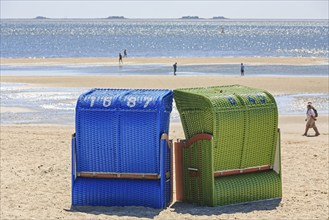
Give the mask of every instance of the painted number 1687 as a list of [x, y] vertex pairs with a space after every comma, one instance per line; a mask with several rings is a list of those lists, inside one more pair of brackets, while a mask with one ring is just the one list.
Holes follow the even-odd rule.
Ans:
[[[105, 97], [97, 98], [94, 96], [93, 95], [90, 99], [90, 107], [93, 107], [95, 103], [96, 100], [102, 100], [102, 106], [105, 107], [109, 107], [111, 106], [113, 97]], [[135, 107], [137, 102], [137, 98], [132, 96], [127, 98], [126, 99], [126, 106], [131, 108]], [[146, 108], [150, 103], [154, 99], [151, 97], [143, 97], [141, 105], [142, 103], [143, 108]]]

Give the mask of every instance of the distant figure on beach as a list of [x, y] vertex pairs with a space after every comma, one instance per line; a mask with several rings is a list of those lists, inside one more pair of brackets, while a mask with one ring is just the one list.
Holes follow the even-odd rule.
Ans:
[[317, 115], [317, 112], [312, 105], [311, 101], [310, 103], [309, 101], [307, 105], [307, 110], [306, 114], [307, 118], [305, 119], [306, 123], [306, 127], [303, 136], [307, 136], [307, 133], [310, 128], [313, 128], [315, 132], [315, 136], [319, 136], [320, 134], [315, 124], [316, 119]]
[[120, 52], [119, 54], [119, 65], [122, 64], [123, 64], [122, 56]]
[[241, 67], [240, 68], [241, 72], [241, 76], [244, 76], [245, 67], [243, 63], [241, 63]]
[[174, 75], [176, 75], [177, 67], [177, 63], [176, 61], [173, 65], [174, 71]]
[[224, 34], [224, 28], [221, 28], [221, 33]]
[[128, 50], [124, 49], [124, 56], [126, 59], [127, 55], [127, 51]]

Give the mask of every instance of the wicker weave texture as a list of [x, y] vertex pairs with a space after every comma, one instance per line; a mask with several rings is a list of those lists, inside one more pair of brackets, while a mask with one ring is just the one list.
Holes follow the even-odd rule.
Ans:
[[215, 205], [225, 205], [229, 204], [260, 200], [272, 198], [279, 198], [282, 196], [281, 191], [281, 180], [280, 175], [273, 171], [268, 171], [264, 172], [252, 173], [247, 174], [235, 175], [225, 177], [221, 177], [215, 178], [215, 186], [216, 198]]
[[213, 148], [214, 160], [214, 169], [217, 171], [231, 169], [236, 169], [273, 163], [273, 152], [276, 141], [276, 130], [278, 126], [277, 106], [274, 99], [271, 94], [261, 90], [237, 85], [229, 86], [174, 90], [176, 104], [181, 116], [184, 130], [187, 139], [198, 133], [211, 133], [214, 137], [214, 144]]
[[[268, 198], [281, 197], [281, 176], [272, 172], [255, 174], [257, 178], [253, 178], [254, 174], [245, 174], [240, 176], [214, 178], [213, 173], [219, 171], [239, 169], [267, 165], [273, 165], [277, 139], [278, 117], [277, 107], [273, 96], [267, 92], [259, 89], [236, 85], [228, 86], [201, 88], [179, 89], [174, 91], [176, 105], [181, 117], [186, 139], [191, 138], [194, 134], [204, 133], [213, 134], [213, 139], [211, 142], [207, 141], [200, 141], [188, 149], [183, 149], [184, 191], [184, 198], [189, 201], [204, 205], [221, 205]], [[232, 191], [229, 182], [232, 181], [232, 185], [239, 185], [239, 181], [244, 184], [244, 177], [246, 184], [256, 182], [256, 187], [253, 188], [255, 196], [248, 199], [246, 195], [250, 192], [249, 185], [236, 191]], [[188, 170], [189, 166], [199, 171], [198, 175], [192, 175]], [[222, 193], [225, 191], [229, 192], [228, 194]]]
[[160, 196], [161, 192], [160, 189], [160, 181], [133, 180], [123, 179], [99, 179], [77, 178], [74, 184], [73, 191], [72, 205], [75, 206], [146, 206], [156, 208], [162, 208], [163, 206]]
[[[166, 181], [169, 181], [169, 188], [171, 179], [167, 180], [165, 176], [166, 171], [171, 169], [167, 162], [170, 158], [170, 151], [166, 150], [168, 146], [162, 143], [160, 139], [162, 133], [168, 133], [170, 113], [172, 109], [172, 90], [140, 90], [118, 89], [93, 89], [81, 95], [78, 100], [76, 110], [76, 172], [100, 172], [161, 174], [161, 180], [133, 180], [99, 179], [93, 180], [76, 177], [72, 187], [72, 205], [137, 205], [163, 208], [170, 200], [170, 191], [166, 185]], [[145, 199], [147, 195], [153, 198]], [[108, 203], [105, 198], [111, 198]], [[151, 206], [152, 201], [158, 201]], [[137, 192], [131, 193], [132, 189]], [[130, 191], [126, 188], [131, 187]], [[115, 195], [106, 195], [110, 193]]]

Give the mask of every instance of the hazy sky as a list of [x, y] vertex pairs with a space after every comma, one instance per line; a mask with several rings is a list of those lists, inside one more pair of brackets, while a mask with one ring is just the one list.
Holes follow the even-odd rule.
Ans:
[[182, 16], [191, 15], [206, 18], [210, 18], [214, 16], [224, 16], [228, 18], [259, 18], [282, 19], [328, 19], [329, 0], [278, 0], [274, 1], [264, 0], [258, 0], [252, 1], [246, 0], [212, 1], [164, 0], [160, 1], [152, 0], [145, 1], [133, 0], [110, 1], [74, 0], [39, 0], [35, 1], [27, 0], [1, 0], [1, 18], [33, 18], [37, 16], [45, 16], [51, 18], [104, 18], [110, 16], [124, 16], [128, 18], [178, 18]]

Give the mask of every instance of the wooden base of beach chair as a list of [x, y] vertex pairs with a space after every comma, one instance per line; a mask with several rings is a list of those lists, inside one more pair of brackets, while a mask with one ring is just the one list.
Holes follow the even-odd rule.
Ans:
[[[117, 173], [99, 172], [81, 172], [77, 173], [78, 178], [79, 177], [88, 178], [103, 178], [110, 179], [108, 178], [125, 179], [142, 179], [157, 180], [161, 178], [160, 174], [138, 173]], [[166, 178], [170, 178], [170, 172], [167, 172], [166, 174]]]

